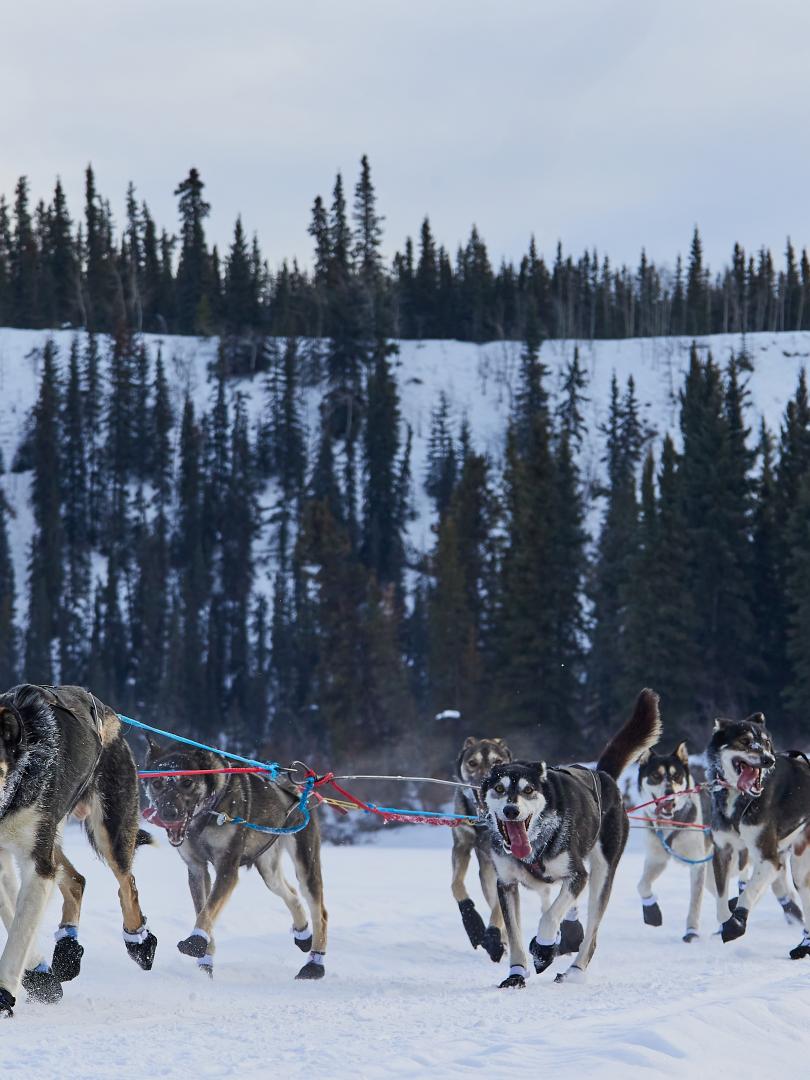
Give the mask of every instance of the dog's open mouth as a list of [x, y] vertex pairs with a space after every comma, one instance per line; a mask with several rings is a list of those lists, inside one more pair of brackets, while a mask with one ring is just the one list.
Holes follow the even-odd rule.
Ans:
[[674, 796], [670, 796], [657, 803], [657, 807], [656, 812], [660, 817], [669, 819], [673, 817], [676, 809], [676, 801]]
[[191, 815], [187, 815], [182, 819], [174, 821], [166, 821], [159, 816], [157, 808], [150, 806], [143, 811], [142, 816], [152, 824], [165, 830], [170, 844], [176, 847], [180, 846], [186, 838], [191, 821]]
[[496, 818], [498, 827], [505, 849], [517, 858], [524, 859], [531, 855], [532, 851], [528, 836], [528, 828], [532, 819], [531, 815], [522, 821], [512, 821]]
[[763, 790], [762, 779], [762, 768], [754, 765], [742, 758], [738, 757], [733, 759], [732, 763], [737, 775], [737, 788], [742, 792], [754, 796], [760, 796]]

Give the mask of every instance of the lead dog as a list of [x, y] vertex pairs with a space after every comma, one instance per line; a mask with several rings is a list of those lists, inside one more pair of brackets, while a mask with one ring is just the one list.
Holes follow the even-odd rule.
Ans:
[[581, 766], [549, 768], [545, 762], [505, 764], [495, 767], [482, 783], [481, 793], [490, 829], [500, 897], [510, 950], [510, 973], [500, 988], [524, 988], [529, 966], [521, 931], [518, 885], [542, 892], [546, 886], [559, 883], [559, 894], [542, 914], [536, 935], [530, 945], [536, 973], [546, 970], [558, 954], [561, 920], [589, 883], [587, 923], [583, 942], [568, 972], [558, 974], [555, 981], [584, 976], [596, 946], [597, 932], [610, 895], [614, 874], [628, 837], [628, 820], [616, 780], [625, 768], [658, 741], [661, 731], [657, 694], [645, 688], [639, 696], [630, 719], [604, 749], [594, 770]]
[[[304, 830], [290, 835], [268, 835], [239, 825], [217, 824], [217, 813], [273, 828], [293, 826], [300, 821], [297, 789], [287, 781], [274, 781], [252, 774], [210, 774], [150, 779], [148, 788], [153, 810], [150, 820], [166, 830], [170, 844], [177, 849], [187, 866], [189, 887], [197, 919], [190, 935], [178, 943], [179, 952], [197, 959], [198, 965], [212, 975], [215, 947], [213, 926], [237, 884], [240, 866], [255, 866], [268, 888], [284, 901], [293, 919], [292, 931], [296, 946], [311, 955], [295, 978], [314, 979], [323, 978], [327, 936], [327, 913], [324, 906], [320, 854], [320, 833], [315, 817]], [[149, 747], [146, 771], [225, 769], [226, 761], [210, 751], [199, 749], [166, 749], [147, 736]], [[311, 925], [298, 893], [284, 878], [280, 857], [285, 850], [292, 858], [299, 884], [309, 909]], [[212, 886], [209, 864], [216, 870]]]
[[82, 950], [76, 939], [83, 880], [69, 881], [71, 867], [62, 854], [59, 839], [64, 820], [72, 811], [84, 820], [91, 844], [109, 865], [118, 882], [127, 952], [143, 969], [151, 969], [157, 940], [148, 930], [131, 870], [136, 844], [150, 841], [148, 835], [138, 829], [139, 800], [136, 767], [115, 712], [87, 691], [77, 687], [44, 687], [25, 683], [0, 695], [0, 847], [15, 855], [20, 871], [21, 883], [8, 938], [0, 960], [0, 1015], [11, 1016], [23, 970], [54, 882], [58, 879], [71, 895], [70, 919], [54, 953], [53, 971], [76, 975]]
[[[749, 914], [764, 892], [781, 873], [788, 857], [805, 921], [810, 907], [810, 766], [803, 755], [776, 755], [762, 713], [756, 713], [741, 721], [717, 719], [707, 751], [707, 775], [714, 784], [712, 795], [712, 830], [715, 846], [713, 869], [717, 895], [717, 914], [723, 942], [735, 940], [745, 933]], [[728, 900], [728, 888], [733, 856], [746, 850], [753, 868], [750, 880], [732, 908]], [[801, 943], [789, 953], [794, 960], [810, 954], [810, 940], [805, 927]]]

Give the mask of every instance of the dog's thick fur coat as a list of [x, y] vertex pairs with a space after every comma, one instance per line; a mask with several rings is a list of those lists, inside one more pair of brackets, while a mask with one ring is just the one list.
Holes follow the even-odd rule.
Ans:
[[556, 978], [582, 977], [595, 950], [598, 929], [610, 895], [614, 875], [629, 833], [627, 816], [616, 780], [624, 769], [658, 741], [661, 731], [657, 694], [645, 689], [639, 695], [631, 718], [602, 751], [595, 770], [580, 766], [548, 768], [545, 762], [504, 764], [494, 768], [481, 785], [481, 797], [488, 814], [500, 895], [510, 952], [510, 976], [499, 985], [504, 988], [525, 986], [528, 964], [520, 923], [519, 885], [538, 891], [559, 883], [559, 893], [544, 912], [530, 947], [536, 972], [545, 970], [559, 953], [561, 921], [589, 883], [587, 923], [582, 944], [569, 970]]
[[[327, 937], [327, 913], [324, 906], [318, 823], [314, 816], [305, 830], [289, 835], [269, 835], [237, 825], [217, 824], [217, 812], [259, 825], [277, 828], [299, 824], [298, 791], [288, 780], [272, 780], [253, 774], [211, 774], [150, 780], [148, 788], [152, 805], [159, 818], [153, 822], [165, 828], [169, 839], [187, 865], [189, 887], [197, 918], [190, 936], [177, 944], [180, 952], [196, 958], [209, 975], [213, 973], [214, 924], [238, 882], [239, 868], [254, 865], [269, 889], [281, 898], [291, 913], [295, 943], [303, 952], [311, 949], [309, 960], [295, 977], [310, 980], [323, 976]], [[206, 770], [226, 768], [226, 760], [204, 749], [162, 747], [150, 738], [146, 770]], [[283, 875], [280, 858], [285, 850], [290, 856], [309, 911], [309, 918], [297, 892]], [[209, 865], [215, 869], [215, 880], [211, 881]]]
[[58, 880], [63, 893], [63, 936], [57, 943], [52, 967], [60, 982], [77, 975], [81, 949], [76, 940], [84, 881], [63, 855], [60, 844], [61, 827], [71, 811], [84, 821], [92, 846], [112, 870], [118, 882], [126, 949], [141, 967], [150, 969], [157, 939], [148, 931], [131, 870], [136, 846], [149, 838], [138, 828], [139, 797], [136, 767], [116, 713], [86, 690], [72, 686], [50, 687], [23, 684], [0, 695], [0, 847], [14, 854], [19, 865], [21, 881], [6, 945], [0, 958], [0, 1010], [10, 1015], [21, 976], [54, 882]]

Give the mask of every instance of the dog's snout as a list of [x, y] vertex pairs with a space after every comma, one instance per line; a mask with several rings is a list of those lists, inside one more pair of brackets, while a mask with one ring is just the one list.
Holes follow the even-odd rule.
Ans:
[[769, 769], [773, 767], [776, 763], [775, 757], [771, 754], [767, 752], [762, 752], [762, 767]]
[[520, 812], [518, 807], [513, 804], [509, 804], [504, 807], [503, 811], [504, 817], [513, 820], [517, 818]]

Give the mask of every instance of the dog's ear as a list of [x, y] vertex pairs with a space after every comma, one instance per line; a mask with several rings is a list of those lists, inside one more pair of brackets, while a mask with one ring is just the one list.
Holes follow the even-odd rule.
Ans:
[[148, 757], [156, 757], [160, 755], [161, 751], [161, 744], [149, 733], [144, 731], [144, 735], [148, 748]]
[[464, 742], [462, 750], [465, 750], [476, 743], [478, 740], [473, 736], [468, 736]]
[[683, 764], [687, 766], [689, 765], [688, 752], [687, 746], [685, 741], [683, 741], [674, 749], [673, 755], [679, 759]]
[[0, 709], [0, 738], [8, 747], [15, 748], [20, 744], [24, 731], [21, 717], [16, 708], [10, 705], [2, 705]]
[[761, 712], [756, 712], [747, 717], [747, 722], [763, 726], [765, 725], [765, 715]]
[[532, 766], [537, 772], [541, 783], [546, 779], [548, 770], [545, 761], [532, 762]]
[[728, 726], [731, 722], [730, 720], [717, 717], [714, 721], [713, 730], [714, 732], [718, 732]]
[[652, 749], [645, 749], [639, 756], [636, 760], [636, 764], [642, 766], [647, 763], [652, 755]]

